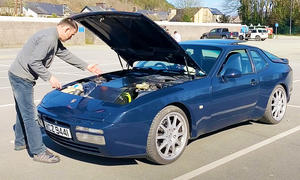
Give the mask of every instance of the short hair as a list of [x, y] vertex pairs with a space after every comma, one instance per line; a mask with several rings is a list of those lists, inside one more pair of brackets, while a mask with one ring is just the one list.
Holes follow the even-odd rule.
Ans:
[[78, 28], [78, 26], [76, 22], [71, 18], [68, 17], [63, 19], [57, 24], [60, 25], [67, 25], [77, 30]]

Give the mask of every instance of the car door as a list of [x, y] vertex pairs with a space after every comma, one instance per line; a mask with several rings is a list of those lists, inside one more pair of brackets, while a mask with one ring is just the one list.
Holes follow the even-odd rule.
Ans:
[[259, 88], [258, 84], [259, 82], [252, 63], [249, 57], [249, 52], [245, 49], [239, 49], [235, 50], [229, 51], [225, 59], [224, 63], [220, 66], [219, 70], [216, 74], [212, 79], [212, 90], [211, 113], [211, 117], [209, 121], [206, 126], [206, 131], [211, 131], [225, 127], [229, 125], [234, 124], [247, 119], [250, 118], [251, 113], [253, 112], [257, 101], [258, 92]]
[[212, 29], [209, 33], [208, 38], [210, 39], [214, 39], [216, 37], [217, 29]]

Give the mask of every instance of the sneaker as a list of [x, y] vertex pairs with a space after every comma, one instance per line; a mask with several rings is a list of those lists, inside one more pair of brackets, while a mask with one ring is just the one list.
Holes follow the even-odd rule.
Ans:
[[26, 149], [28, 147], [25, 145], [21, 145], [23, 146], [15, 146], [14, 149], [16, 151], [20, 151]]
[[47, 163], [56, 163], [60, 161], [60, 160], [59, 156], [55, 155], [47, 150], [39, 154], [35, 155], [34, 154], [33, 160], [35, 161]]

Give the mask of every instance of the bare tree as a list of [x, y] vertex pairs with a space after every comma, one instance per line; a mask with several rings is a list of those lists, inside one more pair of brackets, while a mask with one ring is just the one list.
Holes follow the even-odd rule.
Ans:
[[223, 7], [222, 11], [226, 14], [235, 14], [237, 13], [239, 8], [240, 8], [241, 4], [240, 1], [242, 0], [224, 0]]
[[182, 9], [194, 7], [199, 7], [201, 4], [201, 0], [171, 0], [173, 1], [169, 1], [173, 4], [174, 4], [175, 7]]

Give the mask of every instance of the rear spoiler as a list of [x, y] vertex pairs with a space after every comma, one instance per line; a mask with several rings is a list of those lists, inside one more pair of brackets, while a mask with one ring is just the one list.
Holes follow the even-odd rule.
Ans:
[[285, 58], [280, 58], [278, 59], [271, 59], [272, 62], [276, 63], [289, 64], [289, 60]]

